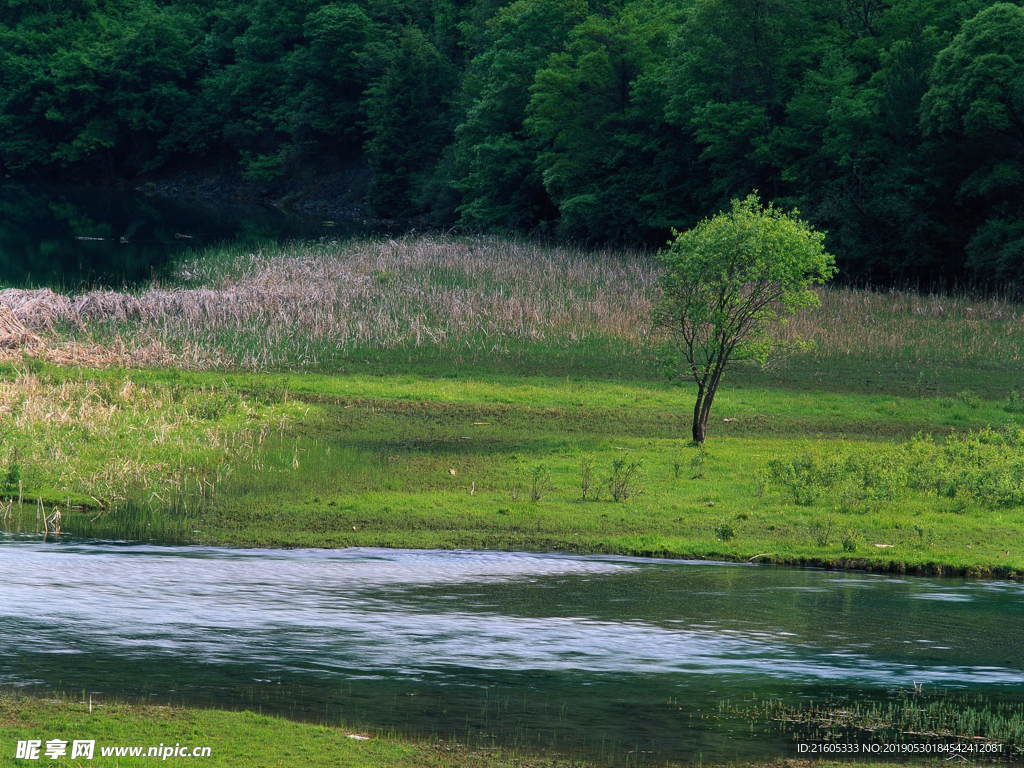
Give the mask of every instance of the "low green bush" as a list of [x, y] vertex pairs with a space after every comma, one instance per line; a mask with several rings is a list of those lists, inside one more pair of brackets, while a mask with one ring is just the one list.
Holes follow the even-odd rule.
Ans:
[[715, 527], [714, 532], [716, 538], [720, 541], [724, 543], [734, 539], [736, 534], [735, 529], [729, 522], [723, 522]]
[[615, 502], [623, 502], [641, 495], [643, 491], [643, 475], [641, 461], [630, 461], [626, 456], [613, 459], [610, 473], [606, 481], [609, 493]]
[[873, 446], [870, 452], [856, 451], [846, 447], [838, 451], [824, 447], [803, 451], [789, 458], [775, 458], [766, 463], [764, 470], [767, 485], [781, 488], [797, 505], [810, 506], [828, 494], [857, 504], [898, 500], [913, 490], [951, 499], [973, 501], [999, 506], [1024, 506], [1024, 429], [1014, 421], [999, 429], [986, 428], [939, 439], [922, 433], [901, 446]]
[[1004, 406], [1005, 410], [1014, 414], [1024, 413], [1024, 399], [1016, 389], [1011, 389]]

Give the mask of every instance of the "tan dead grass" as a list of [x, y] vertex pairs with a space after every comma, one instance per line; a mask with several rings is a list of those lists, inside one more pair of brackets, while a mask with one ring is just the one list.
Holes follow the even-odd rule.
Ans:
[[60, 339], [51, 342], [42, 341], [38, 344], [17, 349], [0, 349], [0, 362], [18, 362], [30, 358], [39, 359], [56, 365], [91, 368], [175, 368], [201, 370], [207, 368], [198, 355], [187, 357], [169, 350], [163, 343], [156, 341], [147, 344], [127, 343], [120, 339], [110, 343], [82, 342]]
[[501, 352], [511, 345], [536, 342], [569, 346], [583, 344], [595, 337], [612, 337], [639, 344], [649, 336], [648, 318], [657, 271], [650, 259], [634, 254], [591, 252], [501, 240], [413, 237], [348, 243], [327, 242], [262, 248], [224, 259], [198, 259], [181, 268], [182, 286], [154, 285], [134, 293], [96, 290], [70, 297], [47, 290], [0, 290], [0, 304], [8, 306], [25, 326], [43, 333], [58, 329], [63, 335], [105, 341], [112, 334], [122, 334], [130, 357], [141, 340], [175, 351], [173, 363], [190, 367], [231, 366], [250, 368], [316, 365], [324, 357], [355, 350], [428, 347]]
[[[372, 350], [431, 348], [448, 352], [498, 354], [532, 345], [564, 349], [600, 342], [642, 354], [653, 347], [649, 316], [658, 291], [658, 265], [649, 255], [545, 246], [503, 239], [414, 236], [399, 239], [291, 244], [199, 257], [181, 267], [178, 286], [153, 285], [135, 292], [95, 290], [74, 296], [46, 290], [0, 290], [0, 302], [29, 333], [38, 334], [41, 344], [9, 345], [0, 351], [0, 361], [24, 354], [70, 365], [264, 368], [304, 368]], [[822, 308], [796, 317], [778, 331], [782, 337], [813, 340], [819, 360], [853, 357], [921, 364], [988, 360], [1010, 362], [1024, 360], [1024, 307], [1009, 301], [829, 287], [821, 290]]]
[[18, 319], [9, 307], [0, 305], [0, 350], [19, 350], [40, 344], [39, 337], [29, 331]]
[[1024, 305], [1002, 298], [979, 299], [966, 294], [927, 294], [898, 290], [881, 291], [831, 287], [819, 290], [821, 308], [795, 316], [779, 332], [788, 339], [798, 337], [814, 341], [817, 348], [814, 354], [824, 359], [864, 358], [922, 365], [943, 363], [1014, 364], [1024, 361]]

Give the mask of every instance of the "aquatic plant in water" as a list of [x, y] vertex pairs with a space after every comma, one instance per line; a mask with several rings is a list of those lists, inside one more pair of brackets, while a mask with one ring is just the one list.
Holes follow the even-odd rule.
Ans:
[[985, 756], [1002, 760], [1019, 759], [1024, 753], [1024, 702], [995, 698], [977, 693], [930, 692], [917, 688], [911, 691], [900, 690], [885, 700], [832, 698], [816, 704], [797, 704], [774, 697], [740, 703], [724, 700], [718, 705], [721, 713], [742, 718], [754, 723], [768, 723], [802, 741], [836, 742], [919, 743], [931, 744], [957, 742], [996, 747]]

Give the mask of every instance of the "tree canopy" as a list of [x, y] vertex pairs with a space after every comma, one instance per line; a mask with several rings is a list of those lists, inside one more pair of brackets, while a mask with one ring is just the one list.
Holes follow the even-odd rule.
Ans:
[[771, 204], [763, 208], [755, 193], [732, 201], [731, 210], [702, 221], [687, 232], [677, 233], [669, 247], [658, 255], [666, 270], [661, 280], [662, 297], [654, 315], [657, 325], [668, 333], [668, 349], [673, 369], [697, 383], [697, 394], [693, 419], [693, 441], [703, 444], [713, 402], [726, 368], [732, 362], [751, 361], [764, 365], [787, 344], [772, 332], [787, 314], [818, 306], [819, 299], [812, 287], [825, 283], [835, 274], [834, 257], [824, 249], [824, 235], [799, 219], [796, 211], [789, 215]]
[[247, 179], [270, 185], [309, 172], [356, 170], [370, 178], [367, 205], [380, 216], [430, 216], [438, 223], [466, 228], [547, 233], [579, 241], [657, 245], [674, 228], [687, 228], [753, 189], [784, 207], [799, 207], [811, 223], [823, 229], [845, 277], [873, 281], [1024, 283], [1024, 9], [1022, 1], [970, 0], [338, 0], [73, 0], [63, 3], [12, 2], [0, 3], [0, 165], [8, 174], [66, 179], [131, 179], [190, 166], [241, 169]]

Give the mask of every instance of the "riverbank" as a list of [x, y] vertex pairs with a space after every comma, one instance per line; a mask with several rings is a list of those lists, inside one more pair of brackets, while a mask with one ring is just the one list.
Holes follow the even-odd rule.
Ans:
[[[343, 727], [310, 724], [252, 713], [123, 703], [95, 702], [82, 701], [0, 697], [0, 766], [20, 766], [27, 763], [14, 758], [17, 741], [31, 739], [95, 740], [95, 757], [87, 763], [96, 766], [126, 766], [153, 763], [154, 757], [102, 757], [99, 750], [104, 747], [169, 747], [209, 748], [209, 757], [171, 756], [159, 759], [161, 765], [196, 765], [231, 768], [242, 765], [279, 766], [386, 768], [416, 767], [421, 768], [509, 768], [529, 765], [538, 768], [588, 768], [584, 763], [523, 754], [513, 750], [472, 750], [459, 744], [433, 740], [416, 741], [395, 736], [384, 736]], [[49, 763], [59, 765], [77, 765], [78, 761], [65, 758]]]
[[[13, 757], [18, 740], [61, 738], [70, 742], [77, 738], [95, 740], [96, 747], [177, 745], [210, 748], [209, 757], [169, 757], [160, 763], [168, 766], [201, 764], [210, 768], [233, 768], [238, 765], [331, 767], [397, 768], [594, 768], [591, 763], [509, 749], [475, 749], [439, 740], [415, 740], [334, 726], [295, 722], [248, 712], [232, 712], [122, 703], [95, 702], [90, 713], [88, 701], [50, 700], [0, 696], [0, 766], [20, 766], [26, 763]], [[782, 760], [758, 765], [758, 768], [832, 768], [838, 764], [850, 768], [856, 764]], [[153, 758], [104, 758], [97, 753], [90, 766], [131, 766], [151, 763]], [[875, 768], [888, 768], [899, 763], [870, 763]], [[50, 764], [77, 765], [65, 758]]]
[[[1004, 402], [822, 393], [736, 384], [722, 395], [713, 438], [703, 450], [686, 442], [686, 392], [658, 382], [588, 381], [500, 375], [450, 378], [419, 375], [232, 374], [142, 370], [72, 370], [38, 364], [30, 375], [7, 368], [9, 400], [31, 399], [37, 408], [15, 422], [0, 469], [19, 477], [6, 485], [8, 528], [40, 531], [37, 498], [60, 511], [61, 530], [86, 536], [267, 547], [330, 547], [361, 546], [551, 550], [769, 562], [916, 573], [1012, 577], [1024, 574], [1024, 554], [1018, 544], [1024, 509], [1014, 504], [996, 506], [963, 492], [945, 496], [906, 486], [840, 485], [839, 490], [820, 487], [804, 498], [768, 469], [808, 456], [870, 456], [911, 444], [918, 432], [966, 434], [1007, 418]], [[100, 424], [82, 403], [107, 401], [108, 419]], [[61, 422], [49, 413], [75, 414]]]
[[[367, 546], [555, 550], [768, 562], [935, 574], [1019, 577], [1024, 571], [1021, 439], [1010, 423], [1023, 411], [1015, 392], [1024, 353], [1019, 306], [1006, 301], [833, 290], [822, 292], [823, 308], [783, 328], [818, 343], [814, 351], [769, 371], [733, 370], [718, 398], [709, 443], [701, 450], [686, 441], [692, 393], [661, 378], [647, 321], [657, 270], [645, 254], [596, 253], [487, 239], [416, 238], [225, 250], [181, 264], [175, 282], [128, 292], [94, 291], [77, 296], [21, 290], [0, 295], [44, 346], [6, 350], [6, 410], [13, 415], [0, 463], [5, 527], [33, 531], [59, 511], [60, 530], [88, 536], [269, 547]], [[93, 404], [107, 408], [104, 424], [94, 423]]]

